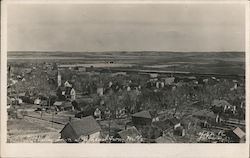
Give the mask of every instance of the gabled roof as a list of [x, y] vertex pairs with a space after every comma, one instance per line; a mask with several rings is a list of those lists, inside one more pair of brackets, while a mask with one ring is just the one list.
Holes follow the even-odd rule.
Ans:
[[178, 124], [179, 122], [180, 124], [180, 120], [175, 117], [174, 117], [170, 119], [169, 118], [170, 123], [172, 123], [174, 125]]
[[63, 102], [56, 101], [53, 105], [56, 106], [61, 106]]
[[67, 129], [66, 126], [70, 126], [72, 130], [72, 134], [73, 134], [78, 138], [83, 135], [85, 136], [88, 135], [101, 131], [101, 129], [99, 125], [93, 117], [94, 116], [88, 116], [86, 117], [85, 117], [79, 120], [74, 120], [65, 125], [65, 126], [60, 133], [64, 130]]
[[216, 115], [211, 111], [204, 109], [199, 111], [198, 111], [191, 115], [194, 115], [192, 116], [205, 117], [216, 118]]
[[214, 106], [219, 107], [223, 107], [224, 108], [226, 106], [233, 106], [230, 104], [225, 100], [221, 100], [215, 99], [212, 104]]
[[245, 132], [243, 131], [238, 127], [234, 129], [233, 132], [235, 134], [241, 139], [242, 138], [245, 136]]
[[67, 107], [71, 107], [72, 105], [72, 103], [67, 101], [68, 102], [63, 102], [61, 106], [65, 108]]
[[25, 96], [25, 92], [21, 92], [23, 93], [19, 93], [18, 96], [20, 97], [24, 97]]
[[152, 117], [149, 111], [143, 110], [145, 111], [141, 111], [132, 115], [132, 117], [136, 117], [147, 118], [152, 119]]
[[155, 140], [157, 144], [158, 143], [174, 143], [174, 142], [170, 137], [166, 137], [162, 136], [160, 137], [159, 137]]
[[141, 135], [137, 129], [135, 128], [137, 127], [132, 126], [132, 127], [122, 131], [118, 132], [119, 136], [127, 142], [137, 142], [140, 140], [138, 140], [141, 136]]
[[67, 87], [72, 87], [72, 85], [69, 81], [65, 81], [64, 86]]
[[153, 122], [153, 125], [157, 127], [163, 131], [165, 131], [167, 129], [171, 128], [170, 123], [169, 125], [169, 121], [165, 120], [166, 121], [161, 121]]

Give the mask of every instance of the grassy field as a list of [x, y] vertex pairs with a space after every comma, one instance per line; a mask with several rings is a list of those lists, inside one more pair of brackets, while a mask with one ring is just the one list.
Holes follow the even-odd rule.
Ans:
[[10, 143], [35, 143], [33, 142], [40, 143], [51, 143], [56, 141], [59, 140], [60, 136], [60, 133], [57, 131], [60, 129], [52, 128], [46, 123], [36, 120], [25, 117], [24, 119], [18, 120], [19, 119], [12, 120], [8, 120], [7, 123], [7, 131], [8, 129], [7, 142]]

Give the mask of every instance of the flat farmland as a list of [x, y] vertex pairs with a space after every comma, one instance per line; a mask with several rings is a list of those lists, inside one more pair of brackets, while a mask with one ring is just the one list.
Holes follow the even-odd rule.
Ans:
[[173, 71], [186, 71], [194, 73], [214, 73], [231, 75], [245, 75], [245, 52], [167, 52], [142, 51], [138, 52], [8, 52], [8, 63], [34, 63], [53, 62], [59, 64], [78, 64], [105, 65], [110, 62], [117, 67], [127, 67], [129, 64], [131, 69], [135, 68], [146, 69], [158, 70]]

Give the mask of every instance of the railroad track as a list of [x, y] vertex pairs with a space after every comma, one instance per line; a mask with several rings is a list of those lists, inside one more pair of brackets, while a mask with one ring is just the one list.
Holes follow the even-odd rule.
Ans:
[[38, 123], [38, 124], [43, 126], [49, 129], [57, 131], [57, 132], [62, 129], [65, 124], [64, 124], [50, 120], [42, 119], [43, 118], [38, 118], [33, 116], [25, 115], [23, 119], [25, 119], [27, 121], [34, 123]]

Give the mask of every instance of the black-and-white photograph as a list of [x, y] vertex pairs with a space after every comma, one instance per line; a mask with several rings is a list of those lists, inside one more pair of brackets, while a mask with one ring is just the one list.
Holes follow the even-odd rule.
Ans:
[[7, 143], [245, 143], [246, 139], [245, 62], [245, 4], [181, 3], [114, 4], [110, 3], [92, 4], [56, 3], [52, 4], [32, 3], [17, 4], [13, 3], [7, 5]]

